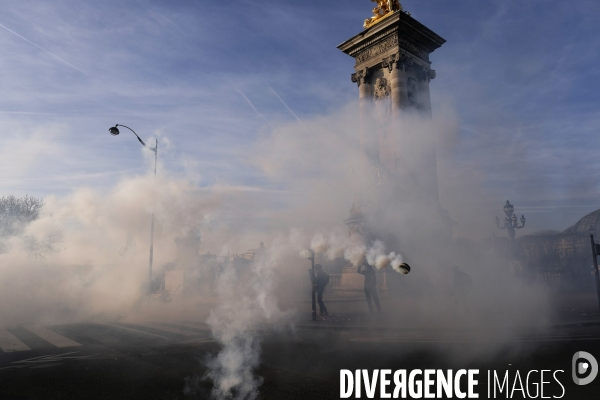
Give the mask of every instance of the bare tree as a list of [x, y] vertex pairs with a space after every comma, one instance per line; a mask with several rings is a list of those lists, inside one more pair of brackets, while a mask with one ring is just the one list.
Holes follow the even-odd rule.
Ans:
[[[17, 197], [13, 195], [0, 197], [0, 239], [23, 234], [28, 224], [37, 219], [44, 205], [43, 199], [34, 197], [27, 195], [23, 197]], [[24, 236], [22, 238], [25, 249], [33, 258], [38, 259], [45, 260], [46, 256], [57, 252], [62, 249], [63, 239], [63, 233], [58, 228], [42, 237], [38, 237], [30, 235]], [[4, 240], [0, 240], [0, 252], [9, 251], [8, 242]]]
[[12, 236], [21, 234], [29, 223], [37, 219], [44, 204], [43, 199], [26, 195], [20, 198], [13, 195], [0, 197], [0, 236]]
[[59, 229], [51, 232], [41, 239], [34, 236], [28, 235], [23, 237], [23, 241], [25, 248], [29, 255], [37, 260], [45, 261], [46, 256], [56, 253], [62, 250], [63, 241], [63, 233]]

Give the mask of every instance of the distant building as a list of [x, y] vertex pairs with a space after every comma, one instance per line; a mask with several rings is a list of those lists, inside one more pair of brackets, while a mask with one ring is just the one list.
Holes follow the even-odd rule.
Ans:
[[575, 224], [561, 232], [557, 231], [546, 231], [524, 236], [518, 239], [519, 247], [521, 252], [520, 257], [528, 268], [544, 279], [549, 280], [567, 279], [582, 282], [588, 281], [593, 272], [590, 239], [590, 227], [600, 228], [600, 209], [583, 217]]

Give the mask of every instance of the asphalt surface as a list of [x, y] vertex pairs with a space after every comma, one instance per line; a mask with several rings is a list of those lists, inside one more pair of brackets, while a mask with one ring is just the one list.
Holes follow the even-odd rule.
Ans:
[[[565, 390], [564, 399], [597, 399], [600, 395], [600, 377], [587, 386], [576, 386], [571, 378], [571, 359], [576, 351], [587, 351], [600, 360], [600, 324], [590, 323], [580, 326], [556, 327], [511, 335], [499, 334], [493, 330], [462, 329], [440, 330], [422, 329], [390, 330], [340, 328], [330, 329], [321, 322], [312, 322], [306, 319], [293, 331], [274, 332], [264, 331], [254, 333], [260, 340], [262, 349], [261, 362], [255, 373], [263, 379], [258, 399], [340, 399], [340, 369], [480, 369], [480, 398], [486, 398], [487, 370], [496, 370], [499, 376], [508, 370], [511, 378], [517, 370], [522, 374], [532, 370], [564, 370], [557, 375]], [[213, 383], [205, 378], [207, 357], [218, 352], [222, 345], [213, 340], [207, 326], [200, 321], [180, 321], [160, 322], [150, 321], [122, 322], [115, 321], [108, 323], [82, 323], [36, 327], [13, 326], [0, 330], [0, 399], [209, 399]], [[544, 396], [561, 395], [560, 385], [548, 385]], [[524, 398], [519, 391], [512, 398]], [[499, 394], [496, 398], [507, 398]]]

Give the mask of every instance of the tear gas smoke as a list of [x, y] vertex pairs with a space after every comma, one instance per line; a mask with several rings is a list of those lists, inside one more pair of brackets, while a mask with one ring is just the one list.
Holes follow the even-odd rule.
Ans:
[[403, 274], [406, 269], [401, 267], [403, 265], [402, 256], [393, 252], [385, 254], [385, 244], [380, 240], [375, 240], [370, 247], [364, 246], [361, 236], [354, 235], [348, 238], [339, 236], [333, 233], [326, 235], [319, 233], [313, 237], [310, 243], [310, 247], [315, 253], [324, 255], [328, 260], [332, 261], [338, 258], [343, 258], [355, 266], [363, 265], [366, 261], [369, 265], [374, 266], [378, 269], [382, 269], [391, 265], [393, 270]]
[[[260, 333], [289, 326], [295, 315], [278, 306], [280, 300], [290, 296], [305, 297], [308, 284], [306, 250], [310, 248], [327, 261], [342, 258], [358, 267], [366, 262], [379, 269], [391, 268], [401, 274], [388, 274], [389, 297], [385, 302], [396, 311], [388, 317], [390, 325], [417, 327], [494, 326], [497, 343], [484, 345], [486, 355], [519, 332], [519, 327], [532, 321], [542, 324], [549, 320], [551, 303], [545, 289], [513, 280], [502, 258], [492, 254], [485, 242], [468, 239], [452, 240], [450, 234], [440, 234], [452, 221], [430, 203], [409, 197], [416, 191], [402, 190], [404, 197], [395, 195], [400, 185], [388, 178], [397, 173], [365, 167], [359, 139], [356, 103], [346, 108], [299, 124], [283, 125], [260, 138], [248, 154], [250, 168], [259, 167], [267, 187], [253, 190], [223, 184], [200, 188], [188, 178], [158, 174], [156, 184], [150, 175], [122, 180], [106, 194], [80, 187], [64, 198], [48, 197], [43, 214], [25, 229], [30, 249], [53, 248], [44, 260], [30, 257], [24, 237], [15, 236], [5, 241], [0, 259], [0, 303], [19, 306], [0, 308], [0, 320], [3, 324], [56, 323], [67, 320], [114, 318], [129, 312], [138, 302], [147, 285], [149, 214], [156, 212], [155, 264], [158, 268], [172, 261], [177, 253], [174, 239], [194, 229], [202, 229], [203, 251], [224, 255], [265, 242], [269, 251], [246, 271], [222, 270], [214, 281], [219, 300], [207, 321], [223, 349], [208, 362], [208, 377], [213, 383], [215, 398], [256, 398], [261, 381], [255, 374], [260, 361]], [[399, 127], [410, 151], [400, 155], [404, 161], [398, 168], [398, 175], [410, 177], [412, 186], [431, 184], [420, 174], [410, 174], [430, 148], [432, 138], [447, 134], [447, 117], [425, 120], [407, 114]], [[450, 197], [443, 191], [454, 184], [440, 172], [440, 193], [449, 214], [468, 197], [470, 203], [483, 204], [469, 215], [474, 237], [486, 232], [494, 214], [484, 206], [489, 203], [479, 189], [463, 186]], [[361, 193], [382, 212], [366, 222], [377, 240], [368, 241], [357, 235], [348, 236], [342, 221], [347, 218], [354, 193]], [[452, 316], [452, 264], [458, 264], [472, 276], [474, 284], [469, 299], [472, 309], [459, 318]], [[438, 150], [445, 155], [445, 170], [452, 170], [447, 149]], [[406, 262], [419, 266], [409, 277], [399, 275], [411, 271]], [[60, 238], [60, 246], [51, 247], [52, 238]], [[321, 262], [326, 270], [334, 265]], [[307, 130], [320, 135], [306, 135]]]
[[[393, 253], [386, 255], [381, 253], [386, 249], [382, 241], [376, 241], [370, 249], [362, 243], [360, 238], [340, 236], [333, 232], [327, 235], [320, 233], [311, 237], [300, 230], [293, 230], [289, 235], [278, 237], [267, 246], [270, 250], [263, 256], [253, 261], [249, 273], [237, 272], [232, 269], [227, 270], [218, 277], [217, 285], [220, 302], [211, 312], [207, 322], [211, 327], [213, 335], [223, 346], [219, 353], [206, 362], [209, 370], [205, 377], [214, 383], [212, 394], [215, 399], [252, 399], [257, 398], [262, 379], [253, 373], [260, 363], [260, 334], [271, 329], [282, 329], [287, 326], [291, 327], [293, 313], [282, 311], [277, 304], [277, 287], [285, 283], [280, 281], [281, 275], [290, 260], [298, 257], [305, 258], [311, 256], [307, 247], [331, 260], [344, 256], [349, 261], [359, 265], [367, 259], [367, 255], [378, 258], [378, 268], [383, 268], [392, 263], [398, 263], [401, 258]], [[195, 378], [189, 381], [186, 387], [186, 393], [193, 393], [199, 381]]]
[[364, 264], [368, 250], [361, 237], [356, 235], [349, 236], [338, 233], [331, 232], [327, 235], [318, 232], [310, 241], [309, 248], [316, 253], [324, 256], [329, 260], [334, 260], [337, 258], [343, 258], [356, 266]]
[[[217, 280], [217, 289], [220, 300], [219, 305], [212, 310], [207, 321], [211, 328], [213, 335], [222, 344], [222, 348], [217, 355], [209, 359], [207, 363], [209, 370], [205, 377], [213, 382], [213, 397], [219, 399], [255, 399], [258, 395], [258, 391], [263, 379], [254, 375], [254, 371], [260, 363], [260, 336], [274, 329], [280, 330], [291, 324], [294, 311], [282, 311], [279, 307], [275, 288], [278, 283], [277, 270], [287, 263], [287, 259], [294, 258], [298, 253], [294, 232], [286, 237], [278, 237], [269, 244], [270, 251], [258, 257], [251, 265], [250, 271], [237, 271], [230, 269], [221, 274]], [[187, 392], [193, 392], [193, 384], [187, 387]]]
[[214, 213], [221, 198], [217, 193], [204, 194], [186, 180], [159, 176], [156, 183], [150, 175], [123, 180], [106, 195], [87, 188], [77, 189], [65, 198], [48, 197], [38, 219], [28, 224], [22, 234], [3, 237], [0, 258], [0, 300], [4, 304], [14, 304], [14, 307], [0, 307], [0, 320], [2, 327], [20, 324], [51, 323], [103, 318], [115, 318], [126, 313], [138, 303], [148, 286], [148, 254], [149, 211], [154, 209], [156, 214], [155, 247], [155, 271], [175, 257], [175, 245], [172, 239], [204, 223], [204, 216]]
[[[381, 163], [365, 161], [359, 138], [358, 104], [350, 104], [347, 108], [303, 123], [306, 127], [294, 123], [278, 127], [257, 144], [255, 158], [256, 163], [274, 183], [286, 189], [279, 200], [287, 206], [286, 211], [273, 207], [271, 215], [277, 227], [303, 227], [305, 232], [318, 232], [310, 237], [308, 247], [325, 260], [344, 259], [356, 266], [367, 262], [378, 269], [390, 267], [400, 274], [387, 274], [390, 303], [403, 304], [402, 312], [392, 317], [405, 324], [442, 327], [456, 325], [451, 301], [453, 280], [451, 265], [458, 264], [472, 277], [474, 284], [469, 296], [471, 308], [469, 315], [461, 316], [461, 324], [495, 326], [502, 339], [512, 337], [521, 326], [533, 320], [541, 324], [547, 322], [551, 314], [551, 303], [546, 289], [538, 285], [528, 287], [511, 276], [503, 255], [492, 253], [486, 239], [495, 210], [489, 208], [494, 202], [483, 190], [481, 170], [469, 180], [452, 175], [453, 171], [464, 169], [455, 153], [458, 119], [452, 110], [442, 110], [429, 119], [411, 113], [403, 114], [401, 119], [391, 124], [400, 134], [387, 136], [389, 147], [401, 149], [397, 154], [399, 161], [394, 169], [394, 157], [384, 166], [389, 148], [379, 147]], [[364, 219], [373, 241], [349, 234], [342, 225], [357, 193], [361, 195], [365, 204], [377, 209], [378, 214]], [[420, 188], [432, 188], [434, 180], [439, 180], [439, 200], [436, 190], [419, 198]], [[439, 164], [425, 165], [423, 160], [430, 160], [433, 148]], [[452, 238], [452, 230], [462, 232], [465, 236]], [[464, 204], [472, 205], [468, 214], [463, 212]], [[457, 209], [462, 219], [452, 220]], [[418, 267], [414, 272], [409, 269], [415, 262]], [[320, 135], [306, 135], [306, 130]], [[410, 272], [410, 279], [401, 276]], [[309, 254], [299, 252], [304, 259]]]

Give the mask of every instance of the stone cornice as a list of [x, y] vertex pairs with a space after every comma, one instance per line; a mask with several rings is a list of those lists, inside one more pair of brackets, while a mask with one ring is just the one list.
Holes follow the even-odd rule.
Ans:
[[365, 45], [361, 50], [353, 55], [356, 60], [356, 66], [361, 64], [385, 53], [389, 50], [398, 47], [398, 35], [390, 35], [383, 40], [379, 41], [377, 44], [373, 44], [368, 46]]
[[383, 41], [387, 39], [392, 36], [397, 36], [400, 29], [396, 28], [380, 33], [382, 34], [372, 36], [368, 39], [360, 42], [346, 53], [351, 56], [355, 57], [367, 48], [370, 47], [378, 42]]
[[429, 54], [442, 45], [445, 40], [406, 14], [399, 11], [385, 20], [362, 32], [337, 47], [355, 59], [357, 70], [373, 64], [373, 60], [389, 54], [391, 52], [401, 52], [414, 59], [417, 64], [429, 65]]
[[409, 35], [415, 39], [428, 54], [440, 47], [445, 43], [445, 39], [436, 34], [413, 18], [403, 12], [399, 11], [384, 21], [371, 28], [365, 30], [337, 46], [341, 50], [350, 55], [354, 48], [360, 46], [364, 41], [367, 45], [391, 33], [390, 31], [401, 31]]

